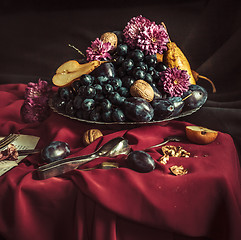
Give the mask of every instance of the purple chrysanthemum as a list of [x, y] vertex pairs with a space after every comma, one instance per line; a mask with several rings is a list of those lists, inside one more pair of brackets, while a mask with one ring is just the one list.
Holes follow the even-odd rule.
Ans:
[[187, 91], [190, 85], [189, 77], [190, 79], [190, 77], [186, 70], [181, 70], [175, 67], [173, 68], [168, 68], [164, 71], [160, 72], [160, 78], [161, 80], [160, 85], [162, 85], [164, 91], [172, 96], [182, 96], [183, 93]]
[[165, 28], [161, 24], [157, 25], [154, 21], [150, 26], [146, 27], [147, 26], [144, 27], [142, 32], [139, 34], [137, 42], [137, 47], [144, 51], [146, 54], [153, 55], [157, 53], [162, 54], [165, 50], [166, 52], [167, 48], [166, 44], [168, 43], [169, 39], [168, 35]]
[[123, 31], [124, 39], [125, 37], [125, 42], [132, 48], [138, 48], [144, 51], [146, 53], [144, 54], [153, 55], [157, 53], [163, 54], [162, 53], [167, 49], [166, 45], [169, 40], [169, 37], [167, 32], [164, 26], [160, 24], [158, 25], [154, 22], [152, 22], [141, 15], [137, 17], [133, 17], [127, 24]]
[[111, 55], [110, 55], [109, 51], [112, 50], [113, 46], [108, 42], [105, 43], [98, 38], [96, 40], [92, 42], [91, 47], [88, 47], [86, 51], [86, 53], [87, 61], [102, 60], [104, 60], [111, 59]]
[[142, 32], [144, 27], [147, 27], [151, 25], [151, 21], [141, 15], [140, 16], [134, 17], [129, 21], [123, 31], [123, 35], [127, 44], [132, 48], [135, 48], [137, 43], [137, 39], [140, 33], [141, 32]]

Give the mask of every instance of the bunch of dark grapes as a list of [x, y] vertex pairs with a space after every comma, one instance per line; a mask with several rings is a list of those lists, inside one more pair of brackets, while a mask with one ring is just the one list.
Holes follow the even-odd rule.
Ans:
[[[58, 92], [54, 99], [53, 104], [58, 111], [77, 118], [87, 120], [98, 122], [121, 122], [128, 121], [128, 119], [125, 115], [125, 99], [131, 97], [130, 92], [130, 88], [135, 81], [141, 79], [146, 81], [154, 87], [158, 81], [159, 77], [159, 72], [165, 70], [166, 66], [162, 63], [157, 61], [156, 55], [145, 55], [140, 49], [130, 49], [127, 44], [122, 43], [118, 45], [113, 57], [113, 62], [103, 67], [103, 70], [98, 70], [98, 74], [86, 74], [81, 76], [80, 79], [74, 81], [71, 86], [63, 87], [58, 89]], [[108, 72], [114, 73], [111, 76]]]

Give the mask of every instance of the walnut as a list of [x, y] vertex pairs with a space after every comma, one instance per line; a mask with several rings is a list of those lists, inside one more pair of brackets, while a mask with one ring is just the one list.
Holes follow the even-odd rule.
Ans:
[[113, 46], [112, 51], [116, 49], [117, 47], [118, 40], [117, 35], [111, 32], [107, 32], [103, 34], [102, 34], [100, 38], [100, 40], [101, 40], [105, 43], [109, 42], [110, 44], [111, 42], [112, 48]]
[[83, 142], [86, 147], [88, 145], [97, 139], [98, 138], [104, 135], [102, 133], [99, 129], [90, 129], [86, 131], [83, 136]]
[[144, 99], [149, 102], [151, 102], [153, 100], [154, 96], [154, 91], [150, 84], [145, 81], [140, 79], [134, 82], [130, 89], [130, 92], [133, 97], [140, 97]]

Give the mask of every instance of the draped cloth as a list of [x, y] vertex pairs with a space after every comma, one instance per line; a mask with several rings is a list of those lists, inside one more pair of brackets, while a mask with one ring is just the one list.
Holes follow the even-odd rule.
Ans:
[[[77, 169], [57, 177], [41, 180], [36, 176], [36, 168], [42, 164], [40, 154], [29, 156], [22, 161], [19, 165], [0, 177], [1, 194], [0, 201], [0, 236], [4, 239], [44, 239], [48, 240], [57, 239], [148, 239], [204, 239], [233, 240], [240, 239], [241, 235], [240, 227], [241, 221], [240, 211], [241, 207], [240, 168], [239, 160], [232, 137], [226, 133], [219, 132], [217, 139], [208, 145], [200, 145], [194, 144], [185, 139], [181, 142], [168, 144], [182, 147], [191, 154], [189, 158], [171, 157], [166, 165], [161, 164], [159, 160], [163, 154], [160, 147], [146, 151], [155, 159], [156, 167], [154, 171], [147, 173], [139, 173], [128, 168], [125, 154], [114, 158], [102, 157], [86, 164]], [[133, 150], [142, 150], [163, 141], [165, 137], [172, 135], [185, 137], [185, 127], [191, 123], [183, 121], [171, 121], [166, 124], [147, 125], [130, 128], [115, 129], [103, 126], [93, 125], [103, 132], [103, 136], [84, 148], [82, 141], [83, 133], [94, 126], [82, 122], [70, 119], [53, 112], [44, 122], [28, 124], [21, 120], [20, 109], [23, 103], [25, 84], [9, 84], [0, 86], [1, 103], [0, 122], [1, 135], [5, 135], [10, 132], [33, 135], [41, 138], [36, 148], [42, 148], [55, 140], [67, 142], [71, 149], [71, 156], [85, 155], [92, 152], [109, 140], [118, 136], [122, 136], [127, 140]], [[93, 167], [104, 161], [112, 161], [120, 163], [120, 167], [116, 169], [98, 169], [85, 171], [81, 169]], [[183, 165], [188, 171], [187, 175], [179, 176], [172, 175], [169, 169], [173, 165]]]

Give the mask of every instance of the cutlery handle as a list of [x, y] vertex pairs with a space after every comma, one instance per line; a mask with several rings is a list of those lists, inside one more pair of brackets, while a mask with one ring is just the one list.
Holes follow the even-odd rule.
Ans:
[[38, 169], [37, 167], [37, 172], [40, 179], [45, 179], [59, 175], [75, 169], [84, 164], [99, 157], [97, 154], [93, 153], [93, 154], [69, 158], [67, 158], [60, 160], [41, 166]]

